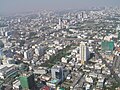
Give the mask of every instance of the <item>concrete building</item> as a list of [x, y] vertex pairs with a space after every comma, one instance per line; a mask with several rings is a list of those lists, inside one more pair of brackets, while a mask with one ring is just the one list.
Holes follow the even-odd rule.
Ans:
[[35, 84], [34, 79], [34, 75], [30, 73], [24, 73], [24, 74], [20, 76], [20, 82], [23, 90], [25, 89], [26, 90], [26, 89], [29, 90], [27, 89], [34, 90]]
[[2, 63], [3, 55], [3, 51], [0, 47], [0, 65]]
[[39, 56], [42, 56], [45, 52], [45, 47], [41, 46], [40, 46], [36, 48], [35, 49], [35, 54]]
[[51, 87], [55, 89], [56, 90], [57, 87], [61, 80], [59, 79], [53, 79], [49, 81], [46, 83], [46, 84]]
[[17, 70], [14, 65], [9, 65], [5, 64], [7, 65], [1, 65], [0, 68], [0, 78], [3, 79], [8, 78], [8, 77], [16, 74], [17, 72]]
[[64, 78], [63, 67], [61, 66], [53, 66], [51, 69], [51, 75], [53, 79], [58, 79], [63, 80]]
[[33, 53], [32, 49], [30, 49], [24, 52], [24, 59], [29, 60], [33, 58]]
[[114, 41], [102, 41], [101, 46], [103, 51], [113, 51], [114, 47]]
[[80, 52], [79, 50], [80, 55], [80, 59], [82, 64], [84, 64], [84, 62], [88, 60], [90, 57], [90, 53], [88, 48], [83, 41], [80, 45]]
[[120, 41], [120, 30], [118, 33], [118, 38]]
[[13, 82], [13, 90], [21, 90], [20, 83], [20, 82], [21, 81], [17, 80]]

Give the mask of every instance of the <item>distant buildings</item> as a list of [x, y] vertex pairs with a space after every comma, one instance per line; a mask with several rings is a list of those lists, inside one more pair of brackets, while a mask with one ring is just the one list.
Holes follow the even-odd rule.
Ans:
[[[116, 23], [120, 22], [118, 15], [120, 14], [116, 12], [116, 9], [111, 11], [102, 9], [103, 10], [97, 10], [82, 10], [62, 12], [58, 13], [54, 12], [48, 12], [46, 11], [40, 12], [39, 16], [35, 13], [31, 13], [23, 15], [17, 15], [8, 17], [4, 17], [0, 22], [4, 21], [7, 26], [0, 26], [0, 57], [1, 61], [0, 70], [0, 76], [1, 80], [0, 82], [1, 88], [4, 84], [8, 84], [16, 90], [50, 90], [51, 88], [55, 88], [51, 90], [65, 90], [65, 88], [68, 90], [72, 87], [72, 90], [93, 90], [102, 89], [104, 85], [104, 80], [110, 88], [112, 84], [118, 80], [120, 81], [118, 77], [117, 78], [115, 76], [111, 77], [112, 70], [109, 68], [113, 66], [113, 71], [120, 76], [120, 62], [119, 64], [120, 58], [120, 24], [116, 28]], [[35, 78], [32, 73], [28, 73], [31, 72], [35, 74]], [[90, 63], [85, 63], [89, 60]], [[104, 60], [100, 57], [101, 55], [104, 59]], [[56, 88], [58, 87], [64, 87], [64, 88]], [[90, 58], [90, 52], [92, 53], [91, 56]], [[81, 44], [80, 41], [84, 41]], [[106, 63], [102, 62], [106, 60]], [[6, 90], [11, 90], [9, 89], [6, 88]], [[19, 80], [15, 79], [19, 78]], [[35, 87], [36, 84], [36, 89]]]
[[62, 19], [60, 17], [59, 22], [59, 26], [62, 27]]

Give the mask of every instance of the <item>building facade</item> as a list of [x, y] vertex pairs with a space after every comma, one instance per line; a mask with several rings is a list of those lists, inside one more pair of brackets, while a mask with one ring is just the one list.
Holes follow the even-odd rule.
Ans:
[[82, 64], [84, 64], [84, 62], [88, 60], [90, 57], [90, 53], [88, 48], [83, 41], [80, 45], [80, 52], [79, 50], [80, 55], [80, 59]]

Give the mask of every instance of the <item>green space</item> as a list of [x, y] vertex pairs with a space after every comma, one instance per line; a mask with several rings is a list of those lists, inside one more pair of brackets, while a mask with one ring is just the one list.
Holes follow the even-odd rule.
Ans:
[[51, 68], [52, 66], [60, 61], [62, 57], [65, 57], [66, 55], [70, 55], [70, 52], [67, 52], [70, 50], [71, 46], [72, 45], [68, 46], [65, 46], [67, 47], [63, 49], [58, 51], [58, 53], [54, 54], [56, 55], [51, 56], [49, 60], [42, 64], [41, 66], [46, 67], [47, 67]]

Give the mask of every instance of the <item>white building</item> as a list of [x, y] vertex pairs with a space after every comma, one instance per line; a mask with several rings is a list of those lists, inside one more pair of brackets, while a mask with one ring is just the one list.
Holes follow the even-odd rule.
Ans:
[[93, 84], [93, 80], [92, 77], [86, 76], [85, 78], [86, 82]]
[[45, 51], [45, 47], [41, 46], [36, 48], [35, 49], [35, 54], [39, 56], [40, 56], [44, 55]]
[[17, 80], [13, 82], [13, 89], [18, 90], [20, 89], [20, 82], [21, 81]]
[[33, 58], [33, 53], [32, 49], [30, 49], [24, 52], [24, 59], [29, 60]]
[[62, 63], [68, 63], [68, 58], [62, 57], [61, 60]]
[[120, 25], [117, 25], [117, 26], [116, 30], [119, 31], [120, 29]]
[[0, 68], [0, 78], [3, 79], [4, 79], [10, 76], [15, 74], [17, 71], [14, 65], [9, 65], [5, 64], [7, 65], [1, 65]]

